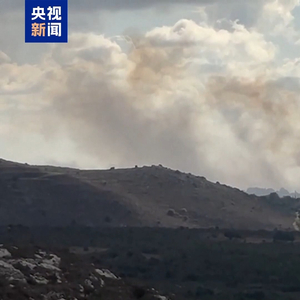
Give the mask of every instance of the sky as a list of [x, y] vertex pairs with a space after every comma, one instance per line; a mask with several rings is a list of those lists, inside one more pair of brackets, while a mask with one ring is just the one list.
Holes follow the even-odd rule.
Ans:
[[65, 44], [26, 44], [24, 34], [24, 0], [0, 0], [0, 118], [0, 158], [32, 164], [48, 164], [84, 168], [128, 167], [158, 164], [203, 176], [208, 179], [244, 189], [253, 186], [300, 190], [300, 13], [299, 0], [212, 0], [103, 0], [69, 1], [69, 42]]

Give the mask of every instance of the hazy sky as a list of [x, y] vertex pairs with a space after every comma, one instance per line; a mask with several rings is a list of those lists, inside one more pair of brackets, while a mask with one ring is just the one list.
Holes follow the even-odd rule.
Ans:
[[300, 15], [299, 0], [230, 0], [226, 1], [190, 0], [69, 0], [69, 44], [24, 44], [24, 0], [0, 0], [0, 157], [32, 164], [54, 164], [85, 168], [130, 167], [136, 165], [159, 164], [205, 176], [209, 179], [244, 188], [249, 186], [284, 187], [300, 190], [300, 83]]

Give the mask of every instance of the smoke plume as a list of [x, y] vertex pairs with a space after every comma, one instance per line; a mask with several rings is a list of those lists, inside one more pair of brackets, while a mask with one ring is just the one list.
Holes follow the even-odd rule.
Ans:
[[[237, 22], [229, 22], [230, 29], [220, 29], [183, 19], [173, 25], [155, 28], [140, 37], [122, 37], [108, 38], [100, 34], [71, 34], [68, 45], [54, 45], [39, 66], [13, 65], [3, 53], [1, 69], [10, 79], [2, 83], [1, 92], [8, 100], [15, 94], [21, 95], [12, 108], [11, 103], [5, 102], [16, 116], [16, 122], [8, 128], [11, 134], [17, 126], [19, 132], [30, 132], [42, 137], [50, 144], [63, 141], [77, 153], [72, 157], [80, 167], [85, 167], [80, 158], [89, 157], [89, 167], [127, 166], [151, 164], [162, 164], [172, 168], [203, 175], [212, 180], [217, 180], [244, 188], [252, 185], [294, 188], [298, 188], [300, 156], [299, 83], [295, 76], [297, 61], [291, 59], [275, 67], [277, 47], [261, 33], [253, 29], [249, 29]], [[35, 81], [27, 75], [33, 71], [36, 76]], [[23, 90], [30, 85], [26, 95]], [[10, 80], [16, 85], [13, 89]]]

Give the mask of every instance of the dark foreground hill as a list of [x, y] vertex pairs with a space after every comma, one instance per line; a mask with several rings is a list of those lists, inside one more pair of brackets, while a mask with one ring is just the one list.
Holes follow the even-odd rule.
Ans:
[[230, 227], [247, 229], [273, 229], [277, 227], [287, 228], [292, 226], [294, 211], [299, 203], [298, 199], [293, 199], [293, 206], [281, 210], [280, 203], [273, 207], [271, 199], [247, 194], [237, 189], [220, 184], [210, 182], [203, 177], [195, 176], [159, 166], [145, 167], [138, 167], [130, 169], [88, 170], [82, 170], [45, 166], [32, 166], [0, 160], [0, 225], [18, 224], [29, 226], [43, 225], [50, 226], [84, 225], [91, 226], [147, 226], [176, 227], [180, 226], [191, 227]]
[[130, 284], [107, 269], [100, 268], [93, 263], [81, 258], [79, 255], [72, 254], [66, 249], [56, 248], [55, 253], [42, 250], [37, 247], [29, 246], [11, 246], [5, 247], [1, 244], [0, 249], [0, 299], [5, 300], [14, 299], [23, 300], [27, 299], [38, 300], [76, 300], [80, 299], [93, 300], [99, 299], [112, 300], [134, 300], [142, 298], [145, 300], [165, 300], [172, 299], [161, 295], [153, 288], [147, 288], [140, 286]]
[[63, 300], [139, 300], [252, 300], [298, 300], [300, 295], [300, 285], [299, 270], [300, 264], [299, 247], [300, 233], [281, 231], [281, 237], [274, 232], [262, 231], [230, 230], [215, 229], [159, 228], [97, 228], [74, 226], [59, 228], [51, 228], [11, 226], [12, 227], [0, 227], [0, 266], [0, 299]]

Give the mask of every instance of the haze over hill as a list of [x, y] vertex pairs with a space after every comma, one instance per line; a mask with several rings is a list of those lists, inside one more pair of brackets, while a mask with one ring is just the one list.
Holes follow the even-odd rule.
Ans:
[[292, 226], [295, 208], [299, 203], [297, 199], [288, 207], [283, 209], [279, 206], [283, 203], [274, 200], [274, 206], [269, 198], [251, 196], [237, 189], [218, 183], [213, 183], [202, 177], [171, 170], [162, 166], [138, 167], [130, 169], [84, 170], [46, 166], [33, 166], [0, 160], [0, 225], [12, 224], [62, 226], [72, 225], [105, 226], [152, 226], [175, 227], [181, 226], [192, 227], [227, 227], [254, 229], [273, 229], [277, 227], [287, 228]]
[[269, 195], [272, 193], [277, 193], [279, 197], [284, 197], [291, 196], [289, 197], [299, 198], [300, 196], [300, 195], [297, 191], [293, 192], [289, 192], [289, 191], [283, 188], [279, 189], [281, 190], [275, 191], [274, 189], [270, 188], [265, 188], [253, 187], [249, 187], [246, 192], [249, 194], [254, 194], [258, 196], [264, 196]]
[[201, 174], [214, 181], [218, 180], [244, 189], [250, 186], [273, 186], [277, 189], [283, 186], [292, 190], [299, 188], [300, 176], [299, 145], [300, 112], [299, 97], [299, 44], [300, 36], [299, 23], [294, 17], [299, 14], [299, 0], [267, 0], [243, 1], [237, 0], [223, 1], [217, 0], [135, 1], [69, 1], [70, 11], [69, 42], [65, 44], [46, 44], [40, 45], [24, 43], [23, 0], [1, 0], [9, 3], [1, 6], [1, 18], [7, 26], [0, 28], [0, 125], [1, 155], [10, 159], [42, 164], [64, 164], [79, 168], [107, 167], [113, 164], [121, 167], [145, 164], [149, 165], [161, 163], [173, 168]]

